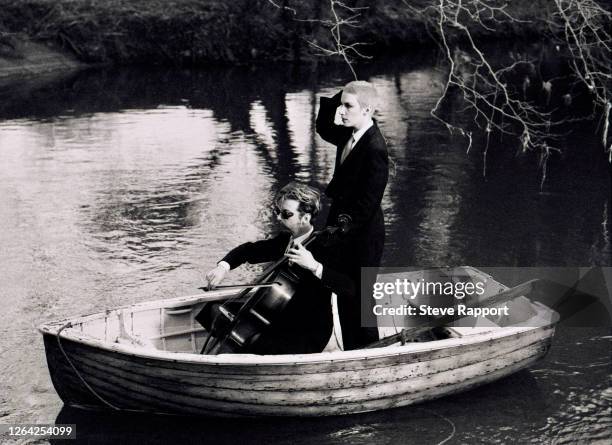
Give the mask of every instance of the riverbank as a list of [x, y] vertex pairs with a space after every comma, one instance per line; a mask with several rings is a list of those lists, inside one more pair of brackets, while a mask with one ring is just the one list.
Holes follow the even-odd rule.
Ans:
[[[109, 0], [93, 2], [84, 0], [0, 0], [0, 58], [10, 62], [10, 47], [3, 43], [20, 35], [27, 36], [27, 41], [52, 44], [86, 64], [134, 64], [180, 66], [201, 66], [213, 63], [244, 64], [272, 60], [298, 61], [311, 60], [337, 60], [322, 56], [315, 46], [333, 48], [329, 27], [326, 22], [331, 18], [328, 2], [321, 0], [301, 2], [261, 0], [240, 0], [229, 2], [214, 0]], [[342, 26], [344, 42], [363, 42], [360, 51], [365, 54], [376, 55], [386, 52], [402, 52], [411, 47], [433, 44], [424, 19], [402, 3], [388, 0], [376, 0], [367, 2], [353, 2], [357, 6], [368, 6], [358, 11], [357, 26]], [[499, 23], [493, 33], [484, 28], [473, 30], [481, 37], [493, 35], [497, 38], [532, 36], [546, 17], [545, 1], [518, 0], [510, 4], [511, 12], [527, 23]], [[434, 4], [429, 0], [420, 0], [410, 3], [419, 7]]]
[[10, 81], [17, 78], [22, 79], [29, 76], [38, 76], [60, 71], [63, 72], [75, 70], [85, 67], [85, 64], [69, 53], [55, 47], [31, 41], [25, 35], [21, 35], [14, 37], [9, 41], [7, 39], [0, 48], [0, 81]]

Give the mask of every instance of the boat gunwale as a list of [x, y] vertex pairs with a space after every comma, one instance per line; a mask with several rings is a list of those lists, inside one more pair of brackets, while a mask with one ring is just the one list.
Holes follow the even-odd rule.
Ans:
[[[426, 351], [440, 350], [502, 339], [506, 337], [539, 329], [549, 332], [542, 338], [554, 335], [554, 322], [537, 326], [520, 326], [493, 328], [492, 330], [462, 337], [415, 343], [408, 343], [404, 345], [394, 345], [380, 348], [364, 349], [345, 351], [323, 352], [311, 354], [264, 355], [246, 354], [233, 354], [203, 355], [191, 353], [163, 351], [155, 349], [147, 349], [137, 346], [126, 344], [106, 342], [79, 332], [65, 331], [59, 334], [60, 338], [83, 344], [94, 348], [130, 356], [175, 362], [216, 365], [252, 366], [316, 364], [346, 362], [399, 356]], [[53, 331], [44, 325], [38, 328], [43, 334], [57, 337], [57, 329]]]
[[[333, 363], [374, 358], [394, 357], [429, 350], [438, 350], [489, 341], [541, 328], [550, 330], [549, 336], [554, 335], [554, 328], [558, 320], [557, 312], [541, 303], [527, 299], [537, 314], [521, 323], [506, 327], [493, 327], [489, 330], [463, 336], [425, 342], [416, 342], [403, 345], [393, 345], [379, 348], [299, 354], [268, 355], [238, 354], [201, 355], [190, 352], [176, 352], [145, 348], [124, 343], [112, 343], [70, 328], [63, 329], [68, 323], [79, 324], [117, 314], [125, 310], [133, 312], [160, 309], [171, 309], [183, 306], [194, 306], [209, 301], [217, 301], [226, 299], [235, 294], [234, 290], [224, 289], [204, 293], [125, 305], [85, 315], [70, 317], [55, 321], [47, 322], [37, 327], [43, 335], [59, 336], [63, 339], [74, 341], [96, 348], [131, 356], [168, 361], [199, 364], [247, 366], [270, 365], [294, 365], [320, 363]], [[482, 275], [487, 275], [475, 269]]]

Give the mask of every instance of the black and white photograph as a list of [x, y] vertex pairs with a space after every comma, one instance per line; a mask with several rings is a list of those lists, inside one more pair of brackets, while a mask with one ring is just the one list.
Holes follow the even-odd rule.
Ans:
[[612, 433], [612, 3], [601, 0], [0, 0], [0, 444], [329, 444], [333, 445], [410, 444], [610, 444]]

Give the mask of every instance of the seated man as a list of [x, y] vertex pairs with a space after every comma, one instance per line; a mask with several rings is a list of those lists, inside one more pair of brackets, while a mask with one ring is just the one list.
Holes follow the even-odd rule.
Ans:
[[[334, 257], [333, 251], [316, 238], [306, 248], [303, 244], [313, 233], [312, 218], [318, 213], [320, 206], [320, 196], [318, 191], [306, 185], [291, 182], [276, 195], [274, 212], [284, 231], [269, 239], [245, 243], [233, 249], [219, 262], [217, 266], [206, 274], [207, 286], [210, 290], [221, 283], [228, 271], [237, 267], [244, 263], [259, 263], [279, 260], [284, 256], [290, 259], [286, 265], [298, 279], [293, 296], [281, 313], [277, 315], [276, 319], [240, 352], [262, 354], [289, 354], [321, 352], [326, 345], [332, 333], [333, 321], [331, 309], [331, 292], [355, 293], [355, 285], [346, 275], [336, 272], [339, 259]], [[197, 319], [209, 330], [214, 320], [216, 308], [209, 305]]]

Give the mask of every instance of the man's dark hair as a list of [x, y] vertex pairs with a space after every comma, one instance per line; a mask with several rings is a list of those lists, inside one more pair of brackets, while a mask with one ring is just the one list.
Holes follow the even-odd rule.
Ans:
[[317, 215], [320, 209], [320, 194], [318, 190], [305, 184], [295, 182], [291, 182], [283, 187], [276, 195], [275, 201], [278, 205], [282, 200], [289, 199], [295, 200], [299, 202], [298, 210], [302, 213], [310, 213], [313, 217]]

